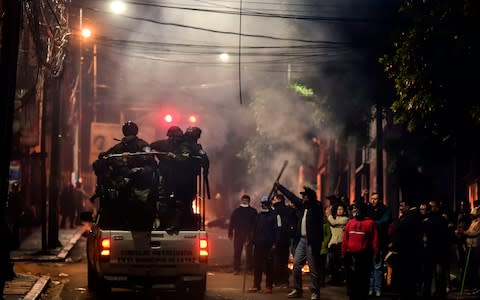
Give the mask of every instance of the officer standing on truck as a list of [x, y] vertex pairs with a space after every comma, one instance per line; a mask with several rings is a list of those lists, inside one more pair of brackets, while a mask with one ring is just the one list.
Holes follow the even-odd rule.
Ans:
[[209, 159], [201, 144], [198, 141], [202, 132], [199, 127], [188, 127], [184, 135], [184, 142], [192, 156], [188, 161], [187, 168], [185, 171], [185, 184], [184, 188], [187, 192], [185, 196], [187, 200], [190, 199], [186, 204], [190, 209], [187, 210], [192, 213], [192, 202], [196, 197], [198, 192], [197, 189], [197, 177], [203, 175], [202, 180], [206, 185], [207, 197], [210, 198], [209, 192], [208, 181]]
[[166, 205], [170, 219], [167, 230], [178, 230], [184, 222], [185, 217], [191, 209], [191, 203], [193, 199], [189, 199], [191, 192], [189, 192], [190, 185], [194, 186], [194, 181], [190, 182], [187, 175], [192, 168], [189, 163], [192, 154], [192, 150], [185, 142], [185, 137], [180, 127], [176, 126], [171, 126], [167, 131], [167, 139], [159, 140], [154, 142], [150, 145], [151, 149], [161, 153], [157, 155], [160, 178], [160, 198], [167, 201]]
[[[138, 219], [143, 221], [139, 223], [143, 223], [146, 227], [151, 217], [152, 208], [151, 201], [157, 189], [151, 189], [155, 184], [155, 175], [156, 163], [153, 157], [149, 155], [142, 155], [119, 157], [109, 157], [109, 155], [128, 153], [146, 152], [149, 148], [149, 144], [144, 140], [138, 137], [138, 126], [132, 121], [127, 121], [122, 127], [122, 132], [124, 136], [120, 142], [105, 152], [100, 154], [98, 160], [92, 165], [97, 176], [97, 190], [95, 194], [91, 199], [95, 199], [103, 194], [106, 203], [101, 203], [101, 207], [109, 206], [108, 212], [112, 221], [125, 222], [135, 224], [139, 224]], [[142, 213], [131, 214], [132, 210]], [[116, 194], [111, 192], [116, 190]]]

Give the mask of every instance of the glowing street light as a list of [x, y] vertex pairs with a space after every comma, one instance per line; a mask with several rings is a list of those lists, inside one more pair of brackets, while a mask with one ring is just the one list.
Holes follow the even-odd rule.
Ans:
[[219, 59], [223, 62], [228, 62], [230, 57], [228, 53], [222, 53], [219, 55]]
[[112, 3], [111, 1], [110, 7], [111, 11], [116, 14], [120, 14], [124, 13], [126, 9], [126, 4], [121, 1], [113, 1]]
[[88, 28], [83, 28], [82, 31], [82, 36], [85, 38], [89, 38], [92, 34], [91, 30]]

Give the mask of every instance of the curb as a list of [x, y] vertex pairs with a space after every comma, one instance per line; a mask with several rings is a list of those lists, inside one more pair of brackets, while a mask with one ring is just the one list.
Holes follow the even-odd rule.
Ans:
[[60, 252], [56, 257], [59, 260], [65, 260], [66, 257], [70, 251], [75, 245], [84, 232], [83, 228], [77, 232], [70, 240], [68, 243]]
[[42, 253], [42, 251], [38, 251], [36, 252], [32, 251], [29, 253], [24, 253], [23, 255], [13, 256], [10, 258], [14, 261], [39, 261], [44, 262], [61, 261], [65, 260], [68, 254], [78, 241], [84, 232], [84, 228], [82, 228], [77, 231], [64, 247], [56, 254], [56, 249], [47, 250], [47, 252]]
[[51, 278], [48, 276], [41, 276], [35, 283], [28, 293], [22, 298], [25, 300], [34, 300], [38, 299], [40, 295]]

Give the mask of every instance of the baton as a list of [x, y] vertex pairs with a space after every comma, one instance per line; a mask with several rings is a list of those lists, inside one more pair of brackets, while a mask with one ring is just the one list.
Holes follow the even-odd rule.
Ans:
[[275, 183], [278, 182], [284, 171], [288, 163], [288, 160], [285, 160], [279, 174], [278, 175], [275, 181], [268, 197], [269, 201], [272, 198], [275, 191]]

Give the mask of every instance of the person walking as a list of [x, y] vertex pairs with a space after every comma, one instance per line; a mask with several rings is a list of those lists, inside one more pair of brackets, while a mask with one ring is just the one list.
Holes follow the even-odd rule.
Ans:
[[307, 187], [301, 192], [302, 198], [298, 197], [280, 183], [276, 182], [275, 188], [293, 202], [296, 208], [299, 221], [297, 226], [296, 239], [296, 246], [294, 256], [293, 271], [294, 289], [288, 295], [289, 298], [300, 298], [303, 296], [302, 283], [302, 269], [305, 262], [308, 262], [311, 280], [311, 300], [316, 300], [320, 298], [319, 267], [321, 246], [323, 238], [323, 223], [324, 217], [322, 205], [317, 199], [316, 192], [312, 189]]
[[233, 247], [234, 251], [233, 256], [233, 271], [235, 275], [240, 274], [241, 266], [241, 257], [243, 249], [245, 248], [247, 272], [253, 271], [253, 261], [252, 242], [253, 232], [257, 215], [257, 210], [250, 206], [251, 197], [247, 194], [243, 194], [240, 199], [240, 205], [231, 214], [228, 232], [228, 236], [230, 240], [233, 240]]
[[260, 213], [258, 213], [252, 240], [254, 248], [254, 267], [253, 286], [247, 290], [252, 293], [261, 291], [262, 274], [265, 273], [265, 288], [262, 293], [268, 294], [272, 294], [273, 282], [273, 272], [274, 265], [273, 261], [275, 252], [279, 243], [280, 230], [282, 226], [279, 214], [272, 209], [270, 200], [268, 196], [262, 196], [260, 201], [261, 205]]
[[356, 200], [352, 206], [352, 214], [353, 218], [349, 220], [345, 226], [345, 230], [342, 242], [342, 254], [345, 260], [346, 277], [347, 285], [347, 293], [350, 300], [364, 300], [368, 299], [368, 295], [369, 281], [373, 257], [378, 254], [378, 242], [377, 229], [374, 221], [366, 217], [366, 204], [361, 200]]
[[[60, 195], [60, 208], [61, 218], [60, 227], [63, 229], [67, 229], [67, 223], [70, 228], [75, 228], [75, 210], [76, 206], [75, 203], [75, 187], [69, 180], [65, 185]], [[66, 222], [68, 218], [68, 223]]]

